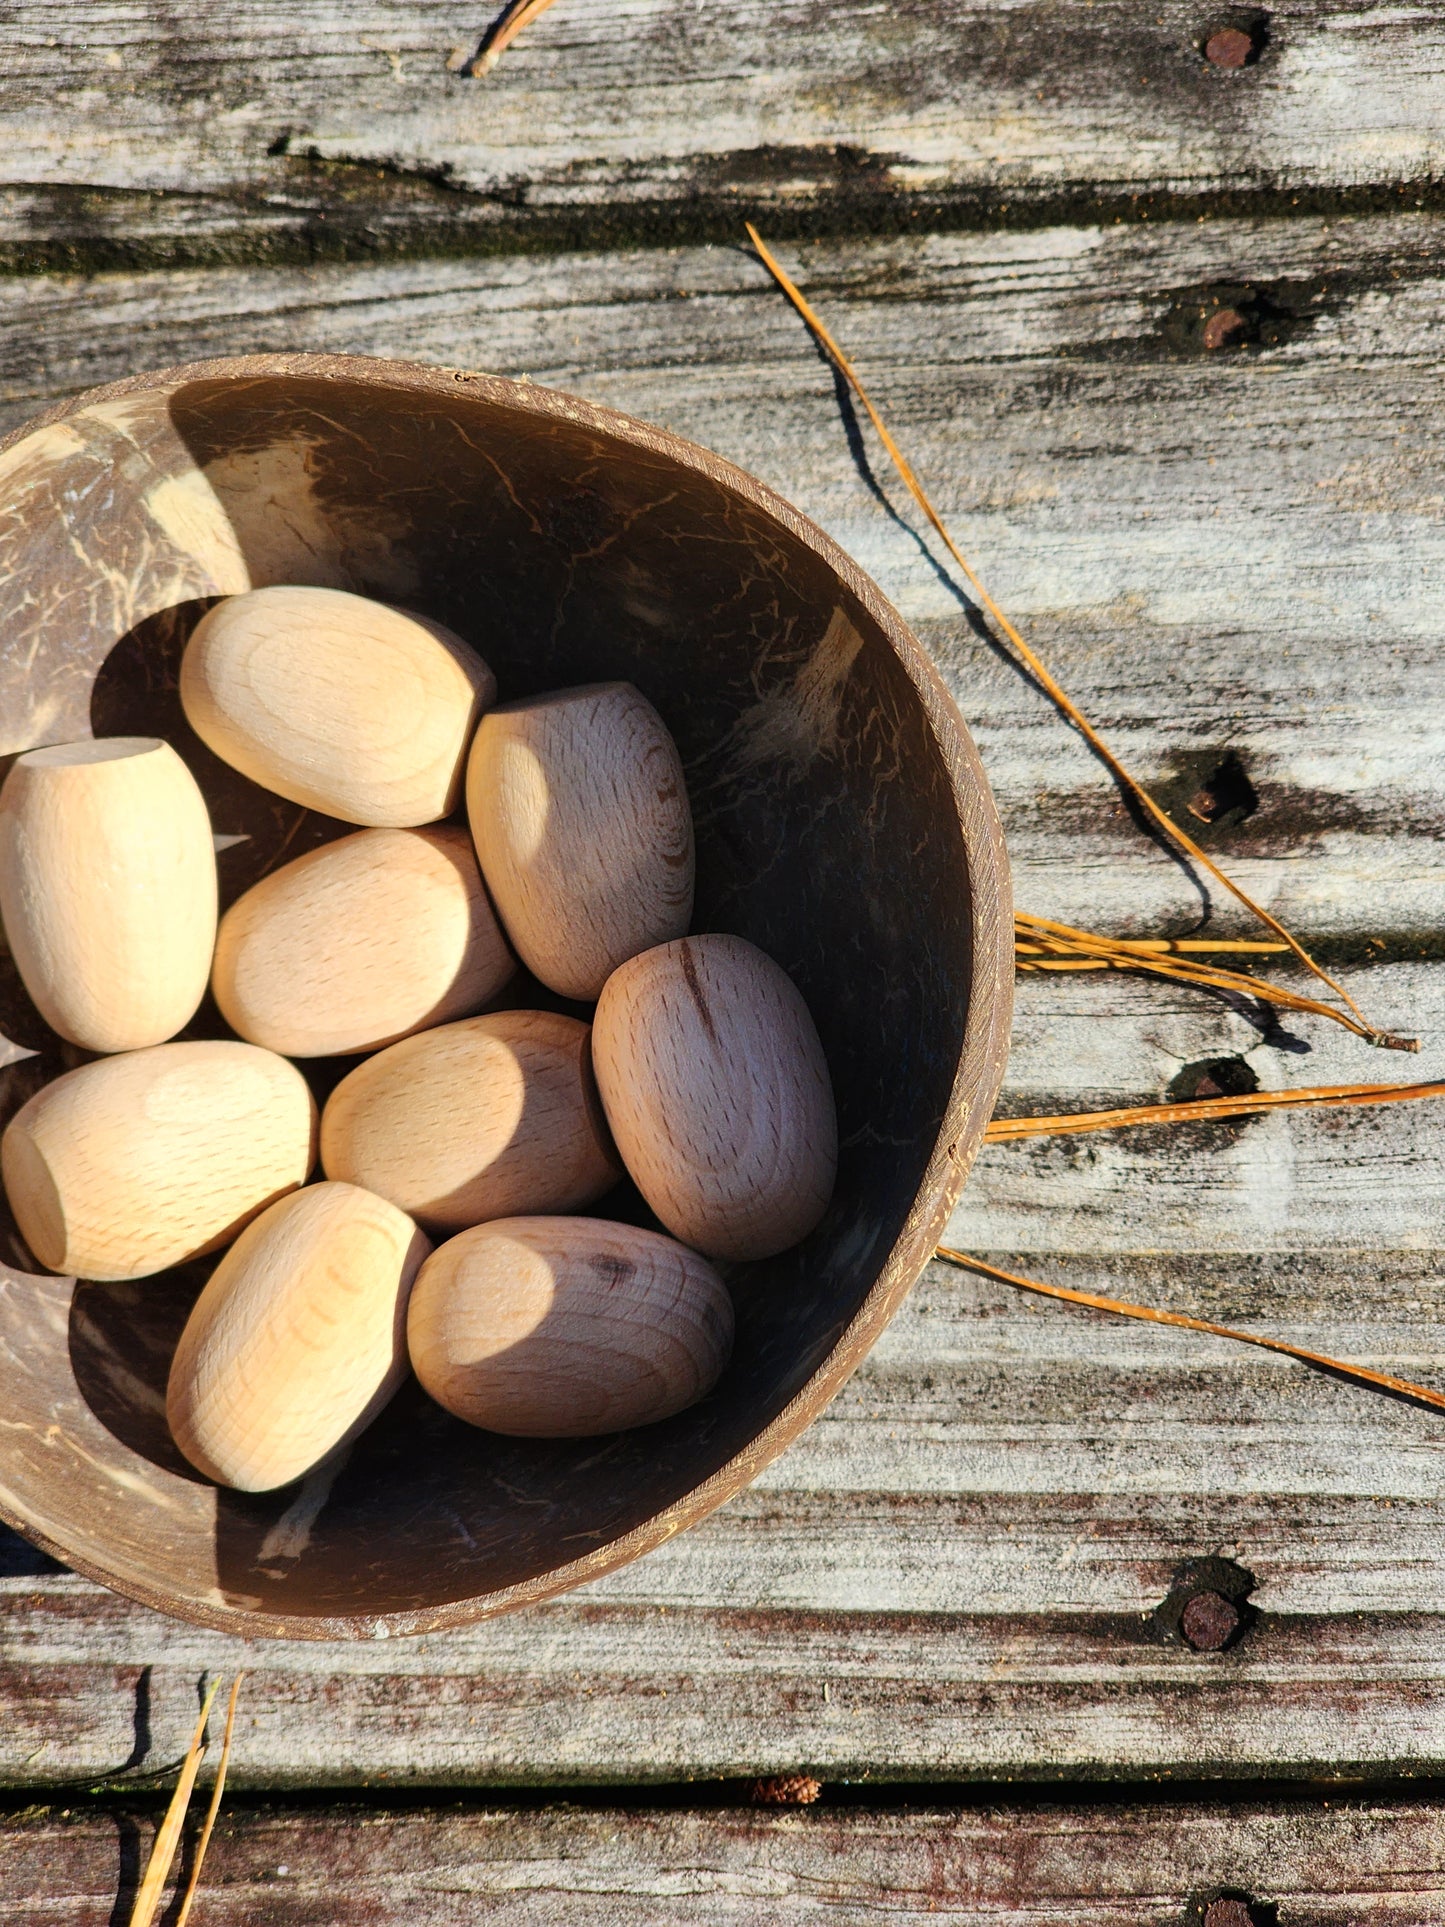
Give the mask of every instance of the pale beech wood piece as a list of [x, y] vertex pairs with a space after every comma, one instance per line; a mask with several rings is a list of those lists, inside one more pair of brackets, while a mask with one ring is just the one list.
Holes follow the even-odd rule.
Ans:
[[455, 1231], [491, 1219], [526, 1213], [576, 1211], [600, 1198], [622, 1176], [591, 1071], [590, 1026], [564, 1014], [513, 1009], [464, 1020], [403, 1040], [364, 1062], [339, 1083], [324, 1108], [320, 1149], [326, 1176], [365, 1186], [407, 1211], [430, 1230]]
[[110, 738], [36, 749], [17, 758], [0, 792], [0, 918], [17, 968], [41, 1016], [60, 1036], [86, 1049], [109, 1053], [160, 1044], [187, 1024], [204, 995], [216, 933], [217, 877], [211, 826], [204, 798], [191, 774], [169, 743], [153, 738]]
[[817, 1225], [831, 1197], [837, 1168], [837, 1120], [827, 1063], [808, 1006], [787, 974], [759, 948], [736, 935], [697, 935], [653, 949], [625, 964], [608, 980], [594, 1016], [594, 1065], [603, 1106], [625, 1166], [658, 1217], [680, 1239], [713, 1257], [745, 1260], [772, 1256], [798, 1242]]
[[0, 1141], [0, 1167], [14, 1217], [35, 1258], [55, 1271], [105, 1282], [143, 1277], [219, 1248], [269, 1203], [305, 1182], [315, 1157], [316, 1106], [303, 1077], [287, 1060], [249, 1044], [224, 1039], [169, 1043], [88, 1063], [45, 1086], [16, 1113]]
[[631, 684], [618, 682], [588, 685], [502, 706], [484, 718], [473, 745], [467, 772], [467, 807], [481, 867], [505, 927], [525, 965], [545, 984], [567, 997], [594, 1000], [613, 969], [646, 948], [684, 934], [691, 920], [695, 867], [693, 828], [679, 752], [659, 714]]
[[474, 1425], [516, 1437], [584, 1437], [624, 1430], [666, 1418], [697, 1402], [714, 1386], [731, 1352], [735, 1316], [726, 1286], [708, 1261], [673, 1240], [635, 1227], [587, 1218], [518, 1216], [475, 1227], [450, 1240], [429, 1258], [418, 1277], [408, 1318], [408, 1340], [413, 1366], [422, 1385], [446, 1410]]
[[271, 586], [228, 598], [206, 613], [189, 640], [180, 672], [180, 697], [190, 724], [214, 752], [266, 789], [343, 820], [378, 827], [415, 827], [449, 814], [460, 796], [464, 761], [477, 718], [497, 693], [493, 673], [468, 644], [437, 622], [346, 591], [308, 586]]
[[305, 1057], [375, 1050], [424, 1027], [440, 1025], [478, 1010], [503, 988], [516, 968], [483, 886], [469, 833], [462, 827], [442, 826], [423, 830], [367, 829], [305, 854], [259, 882], [229, 909], [220, 923], [213, 974], [215, 1000], [228, 1023], [245, 1039], [284, 1054]]
[[169, 1375], [165, 1413], [173, 1436], [184, 1455], [207, 1476], [246, 1491], [264, 1491], [290, 1482], [360, 1433], [391, 1398], [407, 1371], [405, 1320], [411, 1284], [432, 1246], [408, 1216], [382, 1199], [353, 1185], [323, 1182], [277, 1202], [246, 1228], [215, 1270], [187, 1320]]

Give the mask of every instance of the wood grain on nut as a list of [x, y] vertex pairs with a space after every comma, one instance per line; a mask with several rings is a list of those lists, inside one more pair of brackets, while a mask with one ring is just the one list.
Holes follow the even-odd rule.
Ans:
[[273, 586], [230, 597], [206, 612], [187, 643], [180, 674], [180, 696], [188, 721], [209, 748], [252, 780], [295, 802], [347, 821], [377, 827], [414, 827], [446, 817], [460, 797], [464, 761], [477, 717], [495, 696], [495, 678], [471, 647], [439, 623], [342, 590], [306, 586]]
[[0, 1164], [11, 1209], [32, 1253], [51, 1269], [98, 1281], [140, 1278], [214, 1250], [231, 1238], [266, 1205], [305, 1182], [315, 1156], [316, 1108], [305, 1080], [287, 1060], [245, 1042], [208, 1040], [173, 1042], [88, 1063], [45, 1086], [16, 1113], [0, 1142]]
[[611, 971], [637, 952], [687, 931], [695, 884], [693, 829], [680, 758], [661, 716], [631, 684], [618, 682], [589, 685], [499, 707], [483, 719], [469, 759], [466, 802], [481, 866], [505, 927], [524, 963], [544, 984], [570, 998], [595, 999]]
[[189, 1021], [204, 995], [216, 932], [217, 876], [210, 818], [195, 779], [170, 744], [155, 738], [109, 738], [36, 749], [18, 757], [0, 791], [0, 918], [17, 968], [41, 1016], [60, 1036], [86, 1049], [111, 1053], [165, 1042]]
[[422, 1028], [446, 1023], [475, 1011], [500, 991], [516, 968], [483, 886], [469, 835], [460, 827], [440, 826], [421, 830], [367, 829], [307, 853], [256, 884], [221, 918], [212, 982], [220, 1012], [243, 1038], [285, 1054], [304, 1057], [374, 1050]]
[[513, 1010], [468, 1019], [406, 1038], [360, 1065], [339, 1083], [325, 1107], [321, 1130], [322, 1160], [328, 1176], [360, 1184], [391, 1200], [431, 1230], [457, 1230], [498, 1216], [576, 1210], [598, 1199], [622, 1175], [598, 1100], [591, 1064], [589, 1027], [575, 1018], [552, 1012]]
[[350, 1185], [323, 1182], [277, 1202], [245, 1229], [213, 1273], [187, 1320], [169, 1375], [166, 1408], [172, 1435], [188, 1459], [208, 1476], [245, 1491], [265, 1491], [297, 1478], [372, 1422], [406, 1374], [405, 1317], [411, 1285], [431, 1245], [406, 1215], [375, 1195]]
[[442, 1245], [421, 1270], [412, 1300], [408, 1330], [412, 1363], [422, 1384], [449, 1412], [483, 1428], [519, 1437], [586, 1437], [655, 1422], [695, 1404], [717, 1381], [731, 1350], [734, 1320], [728, 1289], [708, 1262], [669, 1238], [633, 1227], [594, 1219], [527, 1216], [477, 1226]]
[[593, 1052], [599, 1092], [624, 1164], [653, 1210], [675, 1236], [716, 1258], [751, 1259], [773, 1255], [796, 1243], [816, 1226], [832, 1195], [837, 1163], [837, 1121], [829, 1073], [815, 1026], [801, 994], [784, 971], [758, 947], [734, 935], [700, 935], [657, 947], [626, 963], [608, 981], [594, 1015]]

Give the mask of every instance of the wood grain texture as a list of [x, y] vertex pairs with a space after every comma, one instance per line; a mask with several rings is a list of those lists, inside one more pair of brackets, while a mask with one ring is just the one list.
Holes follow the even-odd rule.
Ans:
[[570, 999], [595, 1000], [612, 972], [642, 951], [685, 934], [692, 916], [695, 875], [693, 827], [681, 761], [675, 744], [657, 710], [630, 683], [594, 684], [502, 706], [483, 718], [469, 755], [466, 785], [468, 815], [484, 877], [517, 952], [542, 983]]
[[653, 1232], [593, 1218], [523, 1216], [483, 1224], [446, 1242], [423, 1267], [408, 1313], [407, 1342], [419, 1382], [447, 1411], [489, 1431], [527, 1438], [591, 1437], [654, 1424], [688, 1408], [714, 1388], [732, 1349], [735, 1313], [726, 1287], [714, 1269], [694, 1252]]
[[589, 1025], [562, 1013], [516, 1010], [493, 1013], [426, 1031], [369, 1059], [345, 1076], [326, 1103], [321, 1130], [322, 1162], [328, 1176], [373, 1189], [443, 1235], [498, 1217], [579, 1210], [604, 1195], [622, 1175], [593, 1081]]
[[[815, 246], [788, 256], [849, 349], [992, 590], [1133, 767], [1177, 808], [1233, 749], [1260, 802], [1203, 832], [1208, 848], [1293, 927], [1360, 949], [1371, 934], [1405, 956], [1432, 942], [1443, 875], [1436, 586], [1445, 576], [1438, 502], [1442, 448], [1439, 361], [1445, 350], [1442, 222], [1420, 215], [1385, 220], [1191, 223]], [[587, 256], [582, 259], [0, 283], [0, 419], [11, 422], [73, 386], [190, 353], [300, 345], [521, 371], [676, 427], [760, 474], [817, 519], [872, 573], [925, 641], [978, 737], [1004, 821], [1021, 907], [1130, 934], [1190, 930], [1208, 909], [1217, 928], [1244, 933], [1233, 912], [1141, 837], [1106, 775], [1040, 696], [975, 634], [875, 450], [857, 467], [829, 379], [791, 312], [742, 252], [723, 248]], [[1272, 341], [1210, 358], [1198, 343], [1206, 303], [1247, 290]]]
[[40, 1014], [62, 1038], [89, 1051], [113, 1052], [157, 1045], [176, 1035], [193, 1016], [205, 992], [216, 931], [217, 877], [210, 819], [196, 781], [169, 743], [153, 738], [113, 738], [34, 750], [16, 759], [0, 792], [0, 912], [10, 953]]
[[410, 1291], [431, 1245], [403, 1211], [356, 1186], [323, 1182], [281, 1199], [246, 1227], [207, 1281], [181, 1333], [169, 1375], [165, 1411], [172, 1436], [188, 1460], [209, 1478], [247, 1492], [266, 1491], [301, 1478], [321, 1461], [359, 1435], [389, 1401], [407, 1373], [405, 1326]]
[[460, 799], [465, 759], [477, 718], [496, 695], [496, 679], [472, 647], [441, 624], [331, 587], [275, 585], [219, 601], [197, 624], [182, 659], [179, 692], [187, 720], [210, 750], [262, 786], [323, 814], [374, 827], [415, 827], [445, 818]]
[[[644, 1561], [561, 1603], [461, 1635], [382, 1648], [265, 1648], [238, 1766], [252, 1785], [621, 1777], [764, 1770], [1059, 1777], [1439, 1770], [1445, 1759], [1438, 1420], [1222, 1345], [1021, 1301], [999, 1286], [934, 1269], [847, 1392], [751, 1492]], [[1441, 1065], [1433, 960], [1441, 878], [1438, 642], [1442, 227], [1434, 214], [1322, 220], [1303, 217], [850, 242], [790, 254], [1003, 602], [1139, 771], [1182, 800], [1232, 747], [1260, 798], [1255, 813], [1209, 832], [1211, 850], [1333, 956], [1383, 959], [1346, 980], [1379, 1020], [1423, 1033], [1422, 1076]], [[851, 455], [826, 371], [751, 263], [728, 247], [559, 259], [31, 281], [0, 287], [6, 420], [82, 384], [193, 353], [305, 345], [521, 371], [672, 424], [766, 476], [857, 554], [923, 635], [983, 742], [1025, 908], [1135, 934], [1191, 928], [1203, 907], [1195, 886], [1139, 837], [1101, 774], [1033, 692], [992, 656], [922, 554], [903, 498], [892, 520]], [[1022, 1270], [1263, 1329], [1429, 1380], [1440, 1372], [1439, 1127], [1426, 1110], [1249, 1123], [984, 1153], [950, 1235]], [[10, 1543], [3, 1565], [0, 1769], [14, 1783], [161, 1764], [184, 1749], [200, 1672], [238, 1659], [242, 1647], [154, 1619]], [[1244, 1053], [1267, 1084], [1389, 1074], [1399, 1068], [1311, 1026], [1306, 1057], [1218, 1002], [1152, 986], [1085, 980], [1022, 983], [1008, 1105], [1033, 1111], [1160, 1094], [1184, 1063]], [[324, 235], [313, 209], [206, 193], [97, 201], [120, 247], [211, 247], [220, 232]], [[1254, 1574], [1261, 1619], [1233, 1652], [1207, 1657], [1148, 1638], [1181, 1560], [1223, 1554]], [[1346, 26], [1320, 13], [1319, 48], [1367, 48], [1432, 90], [1428, 15]], [[1365, 1904], [1318, 1859], [1263, 1893], [1335, 1927]], [[1321, 65], [1342, 173], [1377, 97]], [[1203, 353], [1203, 315], [1245, 299], [1257, 339], [1234, 354]], [[506, 56], [516, 79], [550, 34], [594, 31], [563, 4]], [[1310, 1828], [1293, 1815], [1265, 1834], [1258, 1865], [1282, 1867]], [[394, 173], [375, 189], [400, 211], [445, 193]], [[27, 197], [29, 231], [60, 235], [61, 190]], [[1301, 67], [1288, 139], [1327, 99]], [[1434, 114], [1405, 113], [1401, 153], [1430, 144]], [[1130, 120], [1115, 152], [1153, 164]], [[1160, 1832], [1173, 1871], [1192, 1864], [1178, 1833]], [[57, 78], [58, 92], [95, 81], [94, 62]], [[1152, 1917], [1183, 1906], [1162, 1876]], [[1120, 1861], [1144, 1867], [1147, 1848], [1123, 1835]], [[1242, 194], [1273, 191], [1241, 168]]]
[[[207, 1857], [196, 1913], [216, 1927], [255, 1927], [261, 1920], [305, 1920], [309, 1927], [469, 1927], [483, 1910], [502, 1910], [510, 1927], [657, 1927], [771, 1921], [782, 1927], [865, 1927], [882, 1916], [905, 1927], [1051, 1927], [1058, 1921], [1087, 1920], [1091, 1927], [1149, 1927], [1190, 1918], [1187, 1908], [1226, 1889], [1255, 1895], [1292, 1927], [1415, 1927], [1445, 1907], [1445, 1822], [1433, 1800], [1344, 1798], [1313, 1807], [1276, 1800], [1234, 1805], [1157, 1804], [940, 1807], [899, 1813], [829, 1805], [805, 1814], [771, 1815], [725, 1806], [699, 1812], [579, 1808], [259, 1811], [226, 1812]], [[0, 1838], [0, 1889], [16, 1927], [101, 1927], [114, 1900], [127, 1898], [156, 1823], [152, 1811], [129, 1809], [114, 1813], [37, 1811], [14, 1820]]]
[[594, 1016], [593, 1051], [599, 1094], [627, 1171], [665, 1227], [685, 1243], [715, 1258], [741, 1260], [771, 1257], [800, 1242], [817, 1227], [832, 1197], [838, 1170], [838, 1122], [827, 1062], [805, 999], [784, 970], [758, 946], [731, 935], [701, 934], [651, 948], [620, 967], [607, 981]]
[[168, 1043], [87, 1063], [46, 1084], [9, 1120], [0, 1150], [6, 1193], [20, 1231], [43, 1266], [96, 1281], [143, 1278], [217, 1249], [276, 1198], [304, 1183], [315, 1158], [316, 1107], [304, 1080], [288, 1061], [246, 1043], [206, 1040]]
[[468, 832], [458, 825], [422, 830], [369, 829], [325, 845], [274, 871], [242, 896], [220, 920], [212, 983], [220, 1011], [240, 1037], [286, 1055], [308, 1057], [375, 1050], [413, 1032], [469, 1015], [500, 993], [517, 968], [484, 890]]
[[73, 21], [34, 0], [12, 0], [3, 58], [4, 234], [12, 263], [100, 266], [226, 259], [310, 259], [341, 254], [716, 238], [753, 213], [792, 229], [895, 231], [913, 223], [1047, 218], [1053, 212], [1146, 213], [1212, 194], [1286, 211], [1310, 194], [1359, 204], [1434, 196], [1442, 155], [1437, 106], [1445, 58], [1445, 28], [1428, 7], [1381, 10], [1354, 0], [1288, 0], [1273, 9], [1258, 63], [1228, 74], [1201, 58], [1212, 17], [1179, 0], [1149, 10], [1077, 0], [922, 0], [883, 9], [864, 0], [741, 0], [719, 11], [677, 0], [592, 0], [551, 9], [480, 82], [448, 70], [475, 49], [484, 18], [450, 0], [416, 3], [235, 0], [221, 14], [186, 17], [126, 0], [99, 0]]

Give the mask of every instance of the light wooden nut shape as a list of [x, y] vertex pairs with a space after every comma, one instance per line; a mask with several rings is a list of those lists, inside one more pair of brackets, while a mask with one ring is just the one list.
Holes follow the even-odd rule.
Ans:
[[42, 1018], [62, 1037], [91, 1051], [114, 1052], [155, 1045], [175, 1035], [194, 1014], [204, 993], [216, 931], [217, 881], [212, 831], [205, 802], [189, 770], [169, 744], [154, 738], [108, 738], [32, 750], [18, 757], [0, 791], [0, 918], [19, 973]]
[[15, 1221], [36, 1259], [53, 1270], [94, 1280], [137, 1279], [215, 1250], [276, 1198], [304, 1183], [315, 1157], [316, 1107], [302, 1075], [285, 1059], [246, 1043], [218, 1040], [175, 1042], [91, 1062], [46, 1085], [15, 1114], [0, 1141], [0, 1169]]
[[365, 1186], [407, 1211], [430, 1230], [449, 1231], [521, 1212], [564, 1212], [599, 1199], [622, 1175], [599, 1103], [591, 1067], [589, 1027], [575, 1018], [550, 1012], [515, 1010], [484, 1015], [417, 1034], [370, 1058], [339, 1083], [325, 1106], [321, 1128], [321, 1157], [327, 1176]]
[[594, 1000], [613, 968], [640, 951], [685, 932], [691, 919], [695, 866], [692, 822], [678, 750], [658, 713], [631, 684], [619, 682], [584, 686], [499, 707], [482, 719], [469, 760], [466, 792], [469, 818], [486, 882], [518, 955], [539, 980], [568, 998]]
[[634, 1227], [594, 1219], [526, 1216], [480, 1225], [443, 1244], [423, 1266], [412, 1295], [407, 1332], [413, 1367], [425, 1390], [453, 1415], [495, 1432], [522, 1437], [582, 1437], [624, 1430], [670, 1417], [703, 1397], [714, 1386], [731, 1352], [735, 1319], [728, 1291], [711, 1264], [672, 1240]]
[[595, 1011], [593, 1038], [594, 1066], [603, 1105], [624, 1165], [663, 1224], [686, 1244], [717, 1258], [757, 1260], [794, 1245], [816, 1226], [832, 1195], [837, 1165], [837, 1122], [831, 1083], [820, 1040], [804, 999], [785, 972], [758, 947], [734, 935], [698, 935], [659, 947], [627, 962], [609, 980]]
[[423, 830], [367, 829], [311, 851], [260, 881], [228, 910], [220, 922], [213, 974], [215, 1000], [230, 1026], [244, 1038], [282, 1053], [302, 1057], [372, 1051], [413, 1032], [467, 1015], [492, 999], [513, 975], [516, 966], [484, 890], [470, 837], [463, 827], [442, 826]]
[[180, 698], [190, 724], [214, 752], [254, 781], [292, 800], [346, 821], [377, 827], [414, 827], [446, 817], [459, 800], [464, 762], [477, 717], [496, 696], [492, 672], [468, 645], [441, 624], [347, 592], [307, 586], [273, 586], [230, 597], [207, 612], [189, 639], [180, 671]]
[[321, 1183], [280, 1201], [247, 1227], [215, 1270], [188, 1318], [170, 1372], [165, 1410], [178, 1448], [206, 1476], [246, 1491], [266, 1491], [297, 1478], [362, 1431], [386, 1404], [406, 1374], [405, 1320], [411, 1285], [431, 1246], [407, 1216], [381, 1199], [348, 1184]]

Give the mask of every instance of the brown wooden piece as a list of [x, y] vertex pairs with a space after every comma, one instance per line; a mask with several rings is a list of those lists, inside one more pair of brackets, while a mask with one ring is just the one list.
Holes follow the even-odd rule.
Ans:
[[369, 1192], [347, 1184], [321, 1183], [279, 1201], [246, 1227], [209, 1279], [186, 1323], [169, 1374], [165, 1413], [172, 1435], [188, 1459], [208, 1477], [249, 1492], [266, 1491], [297, 1479], [360, 1434], [392, 1397], [407, 1371], [405, 1324], [411, 1285], [431, 1246], [407, 1215]]
[[517, 1010], [494, 1013], [425, 1031], [365, 1061], [339, 1083], [322, 1113], [321, 1156], [327, 1175], [370, 1188], [443, 1235], [497, 1217], [576, 1211], [603, 1196], [621, 1175], [592, 1075], [589, 1025], [555, 1012]]
[[169, 744], [153, 738], [111, 738], [32, 750], [17, 759], [0, 791], [0, 918], [17, 968], [42, 1017], [61, 1037], [90, 1051], [113, 1052], [160, 1044], [186, 1025], [204, 996], [216, 931], [217, 879], [210, 819], [194, 778]]
[[818, 1225], [832, 1194], [838, 1166], [837, 1119], [826, 1059], [806, 1002], [785, 972], [757, 946], [729, 935], [700, 935], [651, 949], [614, 972], [599, 1001], [594, 1022], [594, 1059], [604, 1108], [627, 1170], [664, 1225], [683, 1241], [717, 1258], [767, 1259], [799, 1242]]
[[735, 1315], [724, 1283], [705, 1258], [656, 1233], [591, 1218], [518, 1216], [478, 1226], [445, 1243], [421, 1269], [407, 1321], [411, 1361], [424, 1388], [446, 1409], [472, 1425], [522, 1438], [584, 1438], [652, 1425], [695, 1404], [713, 1388], [732, 1349]]
[[192, 635], [181, 667], [180, 696], [187, 720], [210, 749], [266, 789], [346, 821], [381, 827], [417, 826], [444, 818], [458, 801], [475, 720], [497, 693], [493, 673], [468, 644], [443, 625], [366, 597], [312, 585], [275, 585], [226, 599], [204, 615]]
[[36, 1257], [53, 1270], [111, 1282], [144, 1277], [218, 1249], [274, 1199], [304, 1183], [315, 1157], [316, 1107], [304, 1080], [288, 1061], [246, 1043], [219, 1040], [170, 1043], [93, 1061], [44, 1086], [11, 1120], [0, 1144], [5, 1190], [17, 1223]]
[[482, 719], [468, 762], [467, 810], [486, 882], [518, 954], [540, 981], [570, 999], [595, 1000], [613, 970], [642, 951], [688, 930], [694, 898], [694, 838], [686, 788], [677, 748], [657, 711], [628, 683], [583, 686], [503, 706]]
[[248, 1040], [287, 1055], [305, 1057], [375, 1050], [417, 1030], [446, 1023], [480, 1008], [503, 988], [516, 968], [483, 887], [468, 833], [455, 825], [420, 830], [368, 829], [311, 851], [263, 879], [226, 912], [218, 933], [212, 983], [219, 1008], [234, 1030]]

